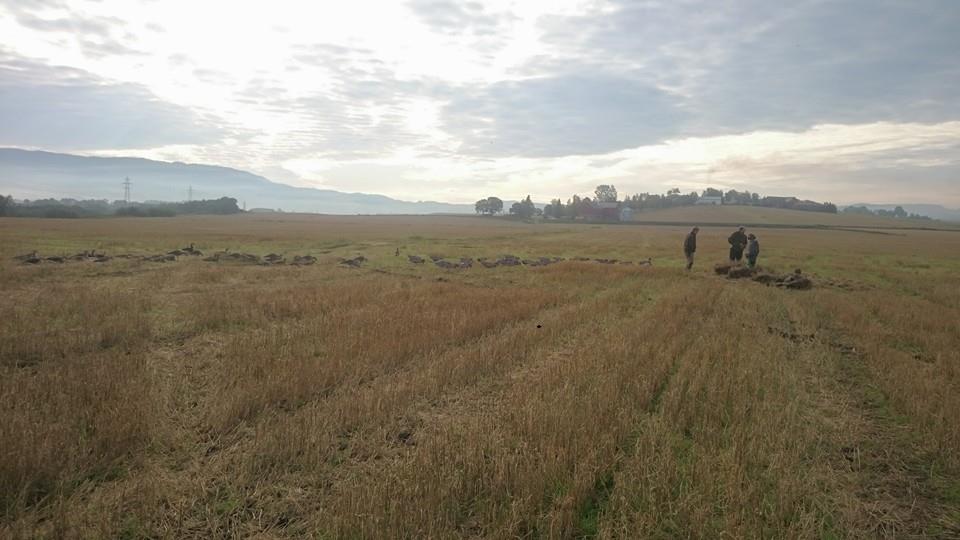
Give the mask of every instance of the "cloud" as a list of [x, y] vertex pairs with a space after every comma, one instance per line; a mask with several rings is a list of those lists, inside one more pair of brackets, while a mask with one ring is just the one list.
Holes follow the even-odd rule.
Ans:
[[[751, 40], [738, 44], [729, 51], [730, 58], [704, 79], [699, 92], [702, 110], [712, 112], [704, 116], [705, 124], [716, 129], [798, 129], [825, 122], [850, 124], [876, 121], [931, 122], [960, 118], [960, 65], [947, 59], [950, 50], [960, 50], [960, 35], [955, 31], [960, 23], [960, 9], [953, 3], [940, 11], [928, 10], [933, 3], [898, 4], [872, 2], [868, 4], [826, 3], [800, 13], [782, 24], [769, 28]], [[903, 33], [904, 27], [924, 30]]]
[[38, 32], [63, 35], [74, 40], [84, 55], [93, 58], [104, 58], [109, 56], [128, 55], [146, 56], [146, 52], [135, 49], [126, 43], [128, 35], [125, 31], [126, 23], [121, 19], [109, 16], [96, 16], [84, 14], [71, 9], [65, 2], [55, 0], [26, 2], [15, 0], [2, 0], [0, 4], [0, 9], [7, 10], [21, 26]]
[[[541, 40], [550, 46], [514, 71], [520, 79], [496, 82], [482, 87], [460, 87], [444, 109], [445, 129], [463, 141], [460, 151], [481, 156], [554, 156], [601, 153], [654, 143], [678, 136], [708, 136], [764, 130], [802, 130], [824, 123], [868, 123], [878, 121], [931, 122], [960, 117], [960, 65], [951, 60], [953, 51], [960, 50], [960, 8], [950, 3], [918, 6], [892, 2], [799, 2], [788, 9], [765, 2], [746, 0], [718, 6], [701, 2], [616, 2], [573, 16], [544, 16], [540, 22]], [[436, 25], [463, 26], [463, 10], [439, 9]], [[902, 30], [904, 21], [924, 32]]]
[[461, 2], [450, 0], [413, 0], [407, 5], [418, 19], [436, 32], [449, 35], [495, 36], [517, 18], [508, 13], [494, 13], [487, 10], [481, 2]]
[[801, 130], [820, 123], [858, 123], [878, 121], [929, 122], [960, 118], [960, 66], [953, 57], [960, 48], [960, 5], [949, 0], [904, 3], [890, 0], [862, 0], [843, 2], [800, 1], [787, 6], [756, 0], [744, 0], [722, 4], [699, 2], [614, 2], [615, 9], [576, 17], [551, 17], [543, 20], [544, 40], [552, 45], [553, 55], [547, 59], [555, 64], [575, 62], [602, 62], [634, 71], [640, 79], [683, 97], [683, 107], [691, 113], [680, 129], [689, 134], [708, 135], [764, 129]]
[[81, 70], [45, 65], [0, 51], [0, 144], [35, 147], [60, 150], [77, 150], [107, 148], [142, 148], [172, 144], [194, 144], [214, 142], [224, 135], [224, 131], [187, 109], [160, 100], [144, 87], [128, 83], [111, 83]]
[[658, 89], [619, 75], [585, 70], [556, 76], [501, 82], [476, 90], [460, 88], [444, 109], [445, 128], [463, 141], [462, 152], [483, 156], [520, 156], [545, 157], [578, 154], [600, 154], [657, 142], [676, 133], [676, 127], [684, 116], [668, 94]]
[[217, 84], [235, 84], [236, 80], [227, 72], [218, 69], [194, 68], [192, 71], [192, 75], [198, 80], [206, 83]]
[[424, 122], [411, 122], [411, 116], [423, 115], [423, 102], [448, 91], [448, 84], [420, 79], [401, 79], [369, 49], [322, 43], [293, 46], [289, 65], [297, 66], [297, 77], [317, 81], [306, 87], [286, 84], [283, 77], [267, 76], [249, 79], [233, 94], [238, 103], [252, 107], [274, 119], [282, 128], [271, 137], [271, 149], [278, 161], [308, 156], [314, 158], [349, 160], [367, 159], [406, 148], [430, 143], [436, 135]]
[[98, 59], [103, 58], [126, 55], [137, 56], [148, 56], [145, 52], [136, 49], [127, 45], [120, 41], [109, 38], [96, 38], [92, 39], [84, 38], [77, 38], [77, 42], [81, 50], [85, 56]]

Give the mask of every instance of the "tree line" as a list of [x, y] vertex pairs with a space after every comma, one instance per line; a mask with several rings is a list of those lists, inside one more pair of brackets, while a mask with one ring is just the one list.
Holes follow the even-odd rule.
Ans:
[[897, 206], [892, 210], [880, 209], [872, 210], [864, 206], [850, 206], [843, 209], [843, 213], [847, 214], [864, 215], [868, 215], [884, 217], [890, 217], [900, 219], [911, 219], [932, 220], [929, 216], [922, 215], [914, 213], [908, 213], [902, 206]]
[[[532, 203], [529, 196], [513, 204], [508, 211], [510, 215], [525, 218], [537, 215], [558, 219], [576, 219], [595, 215], [598, 205], [608, 206], [612, 203], [616, 203], [618, 208], [628, 208], [639, 211], [695, 205], [708, 199], [724, 205], [740, 205], [789, 209], [829, 213], [838, 213], [837, 206], [829, 202], [822, 203], [790, 197], [769, 197], [747, 191], [729, 190], [725, 192], [715, 188], [708, 188], [699, 193], [695, 191], [685, 194], [678, 188], [671, 189], [664, 194], [639, 193], [625, 196], [621, 201], [615, 185], [597, 185], [592, 198], [574, 194], [565, 203], [559, 198], [554, 199], [541, 210]], [[504, 202], [495, 196], [476, 201], [475, 210], [478, 215], [496, 215], [504, 212]]]
[[169, 217], [186, 214], [232, 214], [242, 212], [234, 198], [226, 197], [215, 199], [184, 202], [162, 202], [158, 201], [144, 202], [109, 201], [104, 199], [94, 199], [82, 200], [66, 198], [60, 199], [43, 199], [16, 201], [10, 196], [0, 196], [0, 216], [17, 217], [66, 218], [102, 217], [115, 216], [142, 217]]
[[[525, 198], [512, 204], [508, 211], [511, 216], [515, 216], [526, 219], [542, 213], [532, 201], [529, 195]], [[476, 213], [483, 215], [495, 215], [503, 213], [504, 206], [504, 202], [500, 199], [496, 197], [490, 197], [476, 201], [475, 208]]]

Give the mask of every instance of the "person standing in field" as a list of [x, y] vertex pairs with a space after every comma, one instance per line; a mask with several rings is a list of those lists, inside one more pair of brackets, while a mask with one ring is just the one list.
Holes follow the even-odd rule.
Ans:
[[745, 228], [742, 226], [727, 239], [731, 246], [729, 255], [731, 263], [738, 263], [742, 261], [743, 256], [743, 252], [748, 243], [748, 239], [745, 233]]
[[760, 253], [760, 247], [759, 242], [755, 235], [751, 233], [747, 236], [748, 240], [748, 244], [746, 252], [746, 256], [749, 268], [756, 268], [757, 259]]
[[687, 262], [686, 267], [687, 272], [691, 270], [694, 262], [694, 255], [696, 251], [696, 243], [697, 235], [699, 231], [699, 227], [694, 227], [686, 237], [683, 246], [684, 254]]

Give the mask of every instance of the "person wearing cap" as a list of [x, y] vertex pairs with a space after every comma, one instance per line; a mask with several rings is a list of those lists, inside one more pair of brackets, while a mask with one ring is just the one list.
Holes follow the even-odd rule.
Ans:
[[699, 227], [694, 227], [686, 237], [683, 246], [684, 253], [687, 263], [686, 268], [687, 272], [691, 270], [694, 262], [694, 254], [696, 250], [696, 239], [699, 231]]
[[731, 246], [730, 251], [730, 263], [739, 263], [743, 257], [743, 252], [748, 242], [745, 232], [745, 228], [742, 226], [728, 238], [728, 241]]
[[759, 242], [754, 234], [751, 233], [747, 236], [748, 244], [746, 252], [746, 256], [749, 268], [753, 268], [756, 266], [757, 259], [760, 253], [760, 247]]

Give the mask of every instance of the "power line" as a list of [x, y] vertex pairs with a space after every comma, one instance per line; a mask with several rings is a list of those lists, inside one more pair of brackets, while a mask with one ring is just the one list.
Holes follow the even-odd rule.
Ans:
[[188, 202], [192, 202], [193, 194], [193, 192], [192, 185], [189, 185], [188, 190]]
[[130, 204], [130, 190], [131, 182], [128, 176], [123, 183], [124, 189], [124, 200], [126, 204]]

